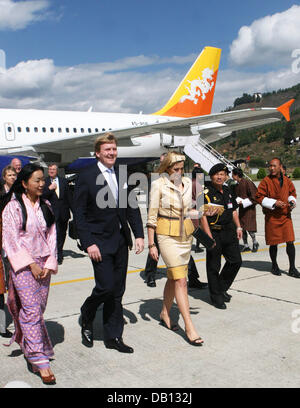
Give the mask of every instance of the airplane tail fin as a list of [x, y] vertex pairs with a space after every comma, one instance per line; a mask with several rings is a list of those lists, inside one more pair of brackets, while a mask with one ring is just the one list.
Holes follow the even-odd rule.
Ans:
[[185, 117], [202, 116], [200, 115], [210, 114], [212, 106], [220, 59], [221, 53], [221, 49], [212, 47], [205, 47], [184, 78], [166, 105], [160, 110], [152, 114], [155, 115]]
[[288, 121], [290, 121], [290, 107], [293, 103], [295, 100], [296, 99], [292, 99], [282, 105], [276, 108], [285, 118]]

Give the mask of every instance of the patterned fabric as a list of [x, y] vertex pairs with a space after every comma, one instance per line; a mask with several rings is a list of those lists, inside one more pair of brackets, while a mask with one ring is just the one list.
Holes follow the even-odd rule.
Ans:
[[9, 344], [15, 341], [19, 344], [27, 360], [36, 367], [43, 368], [49, 366], [49, 358], [53, 356], [53, 349], [48, 335], [43, 317], [47, 302], [50, 282], [50, 275], [42, 279], [35, 279], [28, 265], [34, 262], [42, 269], [46, 268], [51, 269], [53, 273], [57, 273], [56, 246], [56, 232], [55, 223], [48, 229], [38, 201], [33, 208], [27, 197], [23, 194], [23, 199], [27, 212], [26, 232], [22, 230], [22, 214], [20, 204], [15, 200], [10, 201], [5, 208], [2, 215], [3, 225], [3, 246], [11, 265], [7, 304], [14, 321], [15, 332]]
[[[2, 258], [0, 255], [0, 294], [2, 294], [6, 293], [5, 281], [4, 272], [4, 268], [2, 260]], [[0, 216], [0, 252], [2, 248], [2, 220]]]
[[257, 231], [256, 214], [256, 195], [257, 189], [253, 182], [244, 178], [242, 178], [240, 182], [236, 185], [235, 190], [237, 196], [243, 199], [247, 198], [253, 203], [251, 206], [244, 208], [242, 204], [239, 207], [239, 218], [241, 226], [243, 230], [255, 232]]
[[33, 258], [47, 257], [47, 259], [45, 267], [51, 269], [55, 274], [57, 271], [56, 246], [56, 228], [54, 223], [48, 231], [38, 200], [33, 208], [27, 197], [24, 195], [22, 196], [27, 212], [27, 218], [26, 231], [22, 231], [22, 213], [20, 205], [16, 199], [9, 202], [6, 206], [2, 214], [3, 232], [3, 247], [13, 268], [16, 272], [34, 262]]
[[[46, 307], [50, 282], [50, 275], [43, 279], [35, 279], [30, 269], [25, 268], [17, 273], [13, 270], [10, 271], [10, 277], [7, 304], [10, 313], [13, 319], [15, 327], [15, 332], [10, 342], [11, 345], [15, 340], [19, 344], [27, 360], [33, 364], [38, 366], [44, 368], [49, 366], [49, 360], [54, 354], [51, 342], [47, 332], [43, 316]], [[45, 264], [46, 258], [35, 259], [35, 261], [42, 269]]]

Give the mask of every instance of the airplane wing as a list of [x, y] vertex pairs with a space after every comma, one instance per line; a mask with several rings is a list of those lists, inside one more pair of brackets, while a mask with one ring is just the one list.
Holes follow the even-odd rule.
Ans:
[[[280, 120], [281, 115], [277, 108], [255, 108], [225, 112], [194, 117], [189, 118], [175, 119], [169, 117], [158, 117], [155, 123], [139, 126], [127, 128], [111, 130], [119, 141], [121, 146], [132, 146], [131, 137], [143, 136], [155, 133], [164, 133], [173, 135], [186, 136], [192, 135], [195, 131], [201, 133], [201, 138], [210, 143], [214, 141], [227, 136], [234, 130], [239, 130], [271, 123]], [[66, 138], [44, 143], [38, 145], [38, 150], [45, 149], [60, 152], [74, 148], [80, 149], [81, 146], [86, 148], [90, 147], [92, 152], [95, 139], [104, 132], [100, 132], [96, 134], [88, 134], [75, 137]], [[164, 122], [158, 121], [163, 118]]]

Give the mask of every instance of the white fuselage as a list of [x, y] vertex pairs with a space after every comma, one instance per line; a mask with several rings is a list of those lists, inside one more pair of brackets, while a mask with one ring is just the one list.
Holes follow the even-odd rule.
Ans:
[[[46, 152], [45, 144], [49, 142], [57, 142], [57, 146], [51, 145], [51, 150], [61, 154], [61, 162], [71, 161], [79, 157], [90, 156], [91, 148], [91, 144], [86, 143], [89, 134], [92, 136], [99, 133], [121, 129], [128, 129], [149, 124], [164, 123], [177, 118], [162, 116], [137, 114], [115, 113], [82, 112], [70, 111], [26, 110], [16, 109], [0, 109], [0, 154], [6, 154], [26, 151], [27, 147], [33, 147], [37, 153]], [[122, 146], [122, 140], [118, 149], [119, 157], [159, 157], [162, 150], [161, 146], [160, 133], [131, 139], [133, 146]], [[64, 146], [64, 141], [77, 138], [71, 146]]]

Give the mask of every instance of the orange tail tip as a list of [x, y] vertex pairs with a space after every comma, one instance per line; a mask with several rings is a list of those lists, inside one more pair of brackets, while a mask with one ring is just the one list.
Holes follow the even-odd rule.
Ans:
[[165, 106], [160, 111], [153, 113], [156, 115], [185, 117], [202, 116], [200, 115], [210, 114], [212, 106], [219, 65], [221, 54], [221, 49], [212, 47], [205, 47], [172, 96]]
[[290, 106], [294, 103], [295, 99], [292, 99], [287, 102], [276, 108], [285, 118], [288, 121], [290, 121]]

